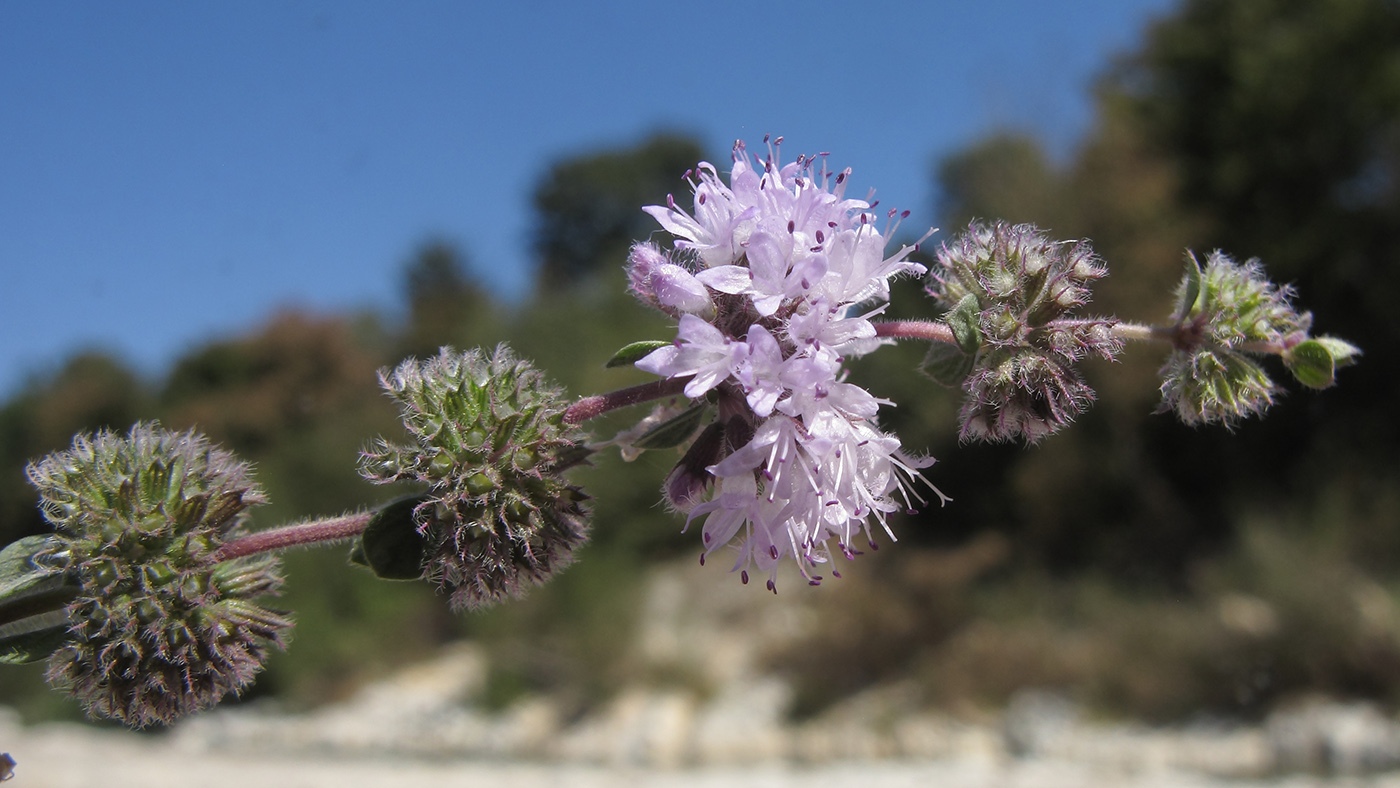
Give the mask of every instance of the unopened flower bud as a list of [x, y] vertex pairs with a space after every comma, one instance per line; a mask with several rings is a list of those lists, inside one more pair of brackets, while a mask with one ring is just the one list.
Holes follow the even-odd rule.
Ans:
[[639, 243], [634, 245], [629, 256], [628, 276], [631, 289], [639, 299], [676, 317], [685, 313], [709, 316], [714, 313], [715, 305], [705, 284], [684, 268], [671, 262], [667, 256], [655, 245], [650, 243]]
[[968, 230], [942, 247], [929, 291], [945, 309], [963, 311], [965, 299], [976, 298], [977, 354], [962, 384], [967, 398], [961, 411], [962, 437], [1001, 441], [1022, 438], [1030, 444], [1070, 423], [1095, 397], [1073, 364], [1089, 354], [1113, 360], [1124, 344], [1112, 331], [1117, 320], [1076, 318], [1069, 313], [1090, 301], [1089, 284], [1108, 273], [1087, 242], [1055, 242], [1031, 224], [973, 223]]
[[244, 688], [261, 668], [269, 646], [281, 646], [291, 623], [285, 615], [264, 608], [254, 600], [280, 588], [276, 559], [265, 556], [214, 563], [216, 549], [244, 530], [247, 508], [266, 500], [251, 479], [248, 466], [194, 433], [172, 433], [152, 424], [140, 424], [125, 437], [108, 432], [76, 438], [70, 450], [53, 454], [26, 469], [30, 480], [40, 492], [42, 512], [55, 529], [55, 546], [45, 560], [78, 579], [81, 590], [67, 607], [70, 641], [48, 658], [48, 680], [78, 698], [90, 714], [112, 717], [136, 728], [169, 721], [217, 702], [224, 694]]
[[1300, 312], [1292, 305], [1293, 291], [1287, 287], [1278, 287], [1268, 280], [1258, 260], [1252, 259], [1241, 265], [1217, 250], [1209, 255], [1203, 267], [1188, 253], [1186, 274], [1178, 288], [1175, 308], [1172, 317], [1174, 350], [1158, 372], [1162, 379], [1160, 412], [1173, 412], [1186, 424], [1221, 423], [1228, 425], [1242, 418], [1261, 414], [1271, 405], [1278, 390], [1267, 373], [1248, 353], [1253, 352], [1283, 352], [1306, 339], [1312, 320], [1310, 313]]
[[489, 358], [478, 349], [462, 354], [447, 348], [428, 362], [410, 359], [391, 372], [381, 372], [381, 381], [388, 393], [400, 402], [412, 443], [398, 444], [382, 440], [362, 454], [361, 475], [376, 483], [410, 481], [428, 485], [428, 495], [413, 513], [418, 532], [427, 542], [423, 569], [449, 596], [454, 610], [478, 608], [522, 593], [572, 562], [573, 551], [588, 538], [584, 492], [563, 482], [561, 463], [582, 444], [582, 432], [562, 419], [567, 406], [561, 390], [547, 383], [539, 372], [501, 345]]

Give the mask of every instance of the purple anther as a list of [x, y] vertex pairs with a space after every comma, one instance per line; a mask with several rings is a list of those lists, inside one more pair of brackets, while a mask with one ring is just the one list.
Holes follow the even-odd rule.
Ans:
[[749, 576], [747, 570], [741, 570], [741, 583], [747, 585], [749, 582]]
[[768, 590], [772, 591], [775, 595], [777, 594], [776, 585], [774, 581], [771, 579], [767, 581], [767, 586]]

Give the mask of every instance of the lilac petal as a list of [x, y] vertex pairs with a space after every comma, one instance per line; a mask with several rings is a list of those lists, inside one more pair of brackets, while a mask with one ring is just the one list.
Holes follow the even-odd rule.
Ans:
[[733, 265], [722, 265], [699, 272], [693, 277], [702, 283], [717, 291], [729, 294], [740, 294], [750, 290], [753, 283], [752, 273], [745, 267]]

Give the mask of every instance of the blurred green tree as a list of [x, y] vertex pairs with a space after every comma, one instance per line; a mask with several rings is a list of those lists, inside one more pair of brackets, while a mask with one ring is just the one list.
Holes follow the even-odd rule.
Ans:
[[470, 278], [468, 260], [458, 248], [448, 242], [438, 240], [425, 243], [403, 268], [403, 286], [409, 315], [396, 356], [426, 357], [434, 355], [443, 344], [463, 348], [493, 344], [503, 338], [500, 311], [486, 292]]
[[69, 446], [75, 433], [105, 428], [126, 429], [132, 422], [152, 416], [152, 398], [142, 381], [116, 358], [97, 352], [83, 352], [72, 357], [52, 378], [35, 380], [0, 408], [0, 546], [27, 535], [51, 531], [37, 509], [37, 495], [23, 473], [28, 462], [49, 452]]
[[535, 189], [533, 200], [536, 216], [534, 245], [540, 261], [537, 283], [543, 289], [561, 289], [574, 286], [605, 266], [620, 266], [632, 241], [645, 238], [657, 228], [654, 220], [639, 209], [642, 205], [665, 204], [667, 194], [687, 189], [680, 176], [703, 158], [703, 149], [696, 140], [678, 133], [657, 133], [634, 147], [573, 157], [554, 164]]

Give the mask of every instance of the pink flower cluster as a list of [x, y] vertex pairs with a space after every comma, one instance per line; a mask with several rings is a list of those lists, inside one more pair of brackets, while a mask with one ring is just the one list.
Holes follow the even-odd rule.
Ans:
[[883, 401], [845, 380], [844, 359], [880, 345], [870, 317], [882, 311], [893, 276], [924, 273], [924, 267], [907, 259], [915, 245], [885, 256], [886, 234], [874, 227], [873, 204], [843, 196], [850, 170], [834, 174], [826, 170], [824, 155], [781, 165], [773, 147], [766, 158], [750, 160], [742, 144], [736, 143], [727, 187], [708, 162], [693, 172], [694, 208], [689, 214], [674, 203], [646, 208], [676, 239], [674, 260], [653, 244], [637, 244], [628, 260], [632, 290], [638, 297], [680, 319], [677, 340], [637, 361], [637, 367], [667, 378], [688, 378], [683, 391], [690, 398], [711, 397], [718, 405], [719, 419], [698, 437], [667, 483], [668, 498], [693, 521], [700, 517], [706, 556], [725, 545], [738, 547], [735, 568], [747, 583], [749, 568], [768, 573], [772, 589], [780, 559], [793, 556], [812, 585], [822, 580], [810, 570], [831, 558], [831, 542], [849, 558], [860, 533], [872, 544], [872, 518], [888, 531], [887, 514], [925, 502], [912, 488], [932, 459], [905, 455], [897, 438], [879, 430], [874, 417]]

